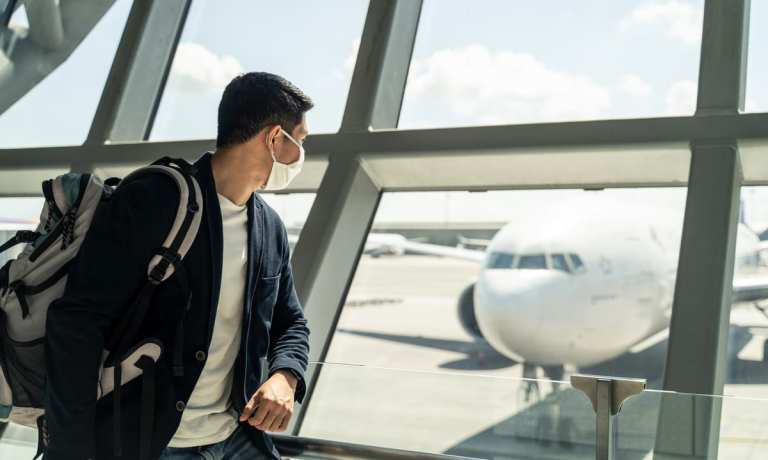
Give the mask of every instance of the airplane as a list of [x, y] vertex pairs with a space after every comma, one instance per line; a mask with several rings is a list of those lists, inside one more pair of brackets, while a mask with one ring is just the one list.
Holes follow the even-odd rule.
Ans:
[[[420, 252], [426, 250], [438, 253], [445, 247], [447, 256], [456, 253], [457, 249], [445, 246], [427, 244], [423, 249], [419, 250], [421, 243], [416, 240], [410, 240], [401, 234], [393, 233], [379, 233], [373, 232], [369, 234], [364, 247], [363, 253], [375, 257], [386, 255], [397, 256], [401, 256], [405, 254], [407, 250], [413, 252]], [[292, 251], [300, 236], [296, 234], [289, 234], [288, 237], [290, 246]]]
[[[493, 349], [514, 362], [523, 363], [523, 377], [534, 377], [540, 367], [551, 380], [562, 380], [566, 366], [585, 368], [607, 362], [664, 340], [670, 320], [682, 231], [682, 217], [668, 208], [631, 206], [610, 198], [590, 195], [543, 209], [533, 218], [511, 222], [498, 231], [483, 250], [467, 249], [468, 245], [479, 245], [481, 240], [460, 241], [460, 248], [399, 240], [398, 251], [463, 259], [481, 263], [477, 278], [464, 288], [458, 299], [458, 316], [463, 329], [476, 339], [486, 341]], [[768, 298], [768, 271], [762, 258], [768, 247], [743, 221], [738, 225], [732, 302], [759, 306], [760, 301]], [[764, 356], [768, 359], [768, 340], [764, 345]]]

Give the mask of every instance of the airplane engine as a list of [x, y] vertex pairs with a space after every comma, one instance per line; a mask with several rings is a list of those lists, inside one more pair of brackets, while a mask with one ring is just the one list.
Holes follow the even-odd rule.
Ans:
[[458, 314], [460, 323], [466, 332], [476, 338], [483, 338], [483, 336], [478, 325], [475, 313], [474, 296], [475, 283], [473, 283], [464, 288], [459, 297], [458, 304]]

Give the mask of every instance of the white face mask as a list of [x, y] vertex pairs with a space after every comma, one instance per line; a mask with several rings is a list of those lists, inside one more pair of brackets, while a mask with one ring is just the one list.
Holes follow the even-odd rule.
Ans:
[[284, 130], [280, 128], [283, 134], [292, 142], [298, 146], [300, 155], [298, 160], [290, 164], [281, 163], [277, 161], [273, 150], [270, 151], [273, 161], [271, 171], [263, 190], [278, 190], [286, 188], [289, 184], [300, 172], [304, 161], [305, 153], [304, 147]]

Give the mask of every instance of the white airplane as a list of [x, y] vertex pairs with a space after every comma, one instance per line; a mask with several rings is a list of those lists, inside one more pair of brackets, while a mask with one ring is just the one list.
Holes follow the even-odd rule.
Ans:
[[[525, 365], [524, 376], [531, 377], [530, 365], [543, 367], [550, 378], [561, 380], [563, 365], [585, 367], [608, 361], [653, 341], [660, 342], [669, 325], [682, 229], [682, 216], [659, 208], [638, 209], [605, 197], [590, 196], [545, 210], [533, 218], [509, 223], [490, 240], [485, 251], [457, 248], [405, 241], [402, 250], [482, 262], [477, 279], [464, 289], [459, 299], [459, 318], [465, 330], [475, 337], [484, 339], [499, 353]], [[745, 224], [738, 224], [733, 302], [754, 302], [768, 298], [768, 270], [761, 267], [761, 255], [767, 248]]]

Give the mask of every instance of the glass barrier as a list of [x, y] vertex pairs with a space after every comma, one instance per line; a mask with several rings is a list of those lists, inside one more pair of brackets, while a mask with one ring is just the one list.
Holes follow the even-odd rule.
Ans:
[[615, 419], [613, 432], [616, 451], [615, 459], [630, 459], [705, 458], [710, 437], [708, 430], [710, 416], [720, 411], [719, 438], [713, 458], [724, 460], [744, 460], [763, 459], [768, 456], [768, 399], [727, 396], [715, 396], [647, 390], [641, 394], [627, 401]]
[[313, 364], [309, 372], [315, 371], [321, 375], [311, 397], [300, 431], [299, 436], [406, 450], [483, 458], [595, 458], [595, 415], [587, 398], [564, 381], [513, 378], [496, 375], [490, 370], [483, 374], [436, 371], [422, 371], [369, 366], [334, 364]]
[[[301, 437], [394, 449], [486, 459], [594, 459], [599, 448], [595, 409], [586, 394], [565, 381], [513, 378], [486, 373], [481, 374], [405, 369], [334, 363], [313, 363], [306, 373], [322, 375], [307, 401], [308, 407], [299, 432]], [[764, 459], [768, 453], [768, 399], [703, 395], [647, 390], [626, 400], [619, 414], [611, 419], [612, 459], [666, 459], [705, 458], [711, 438], [708, 427], [721, 413], [715, 459]], [[37, 440], [35, 430], [12, 424], [0, 425], [0, 458], [19, 458], [34, 455]]]

